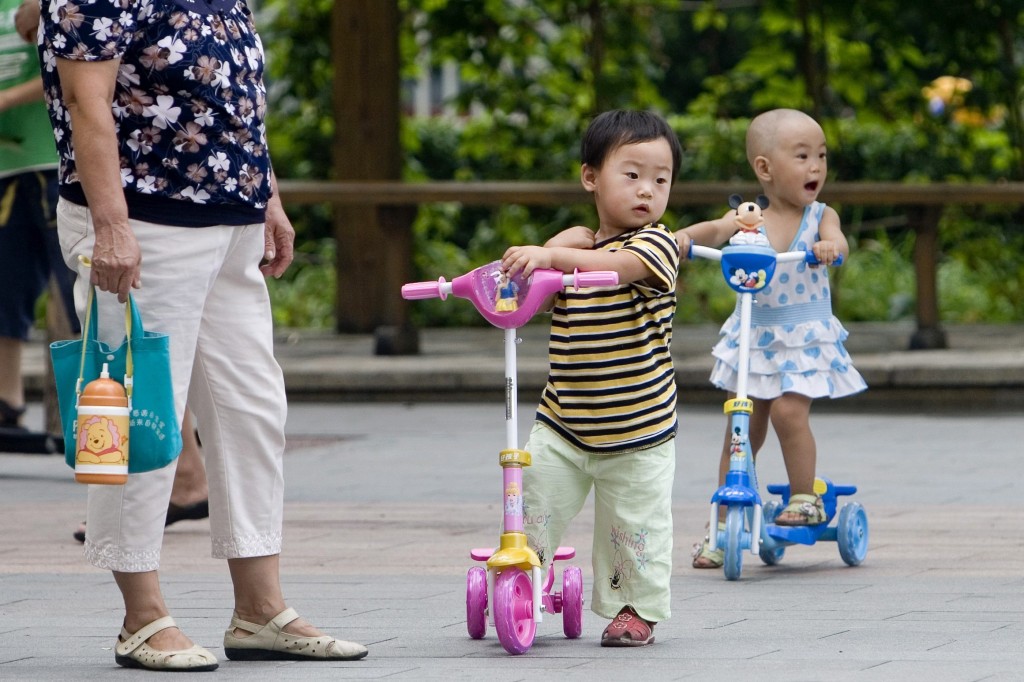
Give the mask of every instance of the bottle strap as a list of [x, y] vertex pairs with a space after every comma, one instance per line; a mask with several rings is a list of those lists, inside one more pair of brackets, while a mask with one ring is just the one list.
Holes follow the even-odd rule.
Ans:
[[128, 403], [129, 414], [131, 413], [132, 407], [133, 385], [133, 379], [132, 332], [132, 310], [135, 304], [130, 292], [125, 309], [125, 321], [127, 350], [126, 355], [126, 364], [124, 380], [123, 384], [125, 389]]
[[83, 334], [79, 373], [76, 383], [75, 391], [76, 393], [75, 405], [76, 411], [79, 405], [79, 401], [83, 388], [85, 362], [89, 339], [92, 328], [91, 324], [95, 299], [95, 289], [94, 285], [90, 285], [88, 295], [86, 309], [86, 314], [83, 329]]

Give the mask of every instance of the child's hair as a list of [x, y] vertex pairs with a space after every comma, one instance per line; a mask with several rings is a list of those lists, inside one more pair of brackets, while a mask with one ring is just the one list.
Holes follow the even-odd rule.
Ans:
[[626, 110], [612, 110], [600, 114], [591, 121], [581, 143], [581, 162], [595, 168], [600, 168], [608, 154], [624, 145], [641, 143], [663, 138], [669, 143], [673, 157], [672, 180], [674, 181], [680, 168], [682, 152], [678, 137], [665, 120], [658, 114], [648, 111]]

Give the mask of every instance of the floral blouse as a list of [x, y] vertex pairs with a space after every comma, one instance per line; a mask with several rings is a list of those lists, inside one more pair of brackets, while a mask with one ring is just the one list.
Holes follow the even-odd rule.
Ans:
[[243, 224], [262, 221], [270, 190], [270, 168], [265, 131], [266, 90], [263, 81], [264, 53], [246, 0], [44, 0], [40, 53], [48, 106], [60, 158], [61, 195], [85, 205], [71, 138], [71, 120], [64, 103], [56, 58], [90, 61], [120, 59], [120, 63], [111, 110], [118, 134], [122, 183], [131, 217], [165, 224], [184, 225]]

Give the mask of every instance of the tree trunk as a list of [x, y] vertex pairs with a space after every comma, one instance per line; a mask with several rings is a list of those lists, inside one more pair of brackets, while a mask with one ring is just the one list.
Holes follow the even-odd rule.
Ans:
[[[333, 152], [334, 178], [345, 181], [397, 180], [401, 178], [399, 51], [398, 45], [399, 15], [397, 0], [349, 0], [333, 4], [332, 25], [334, 80], [333, 98], [335, 129]], [[416, 210], [366, 207], [337, 207], [334, 211], [334, 234], [337, 245], [336, 329], [340, 332], [377, 334], [379, 354], [414, 353], [418, 350], [417, 337], [408, 320], [408, 306], [399, 293], [401, 285], [412, 278], [411, 226]]]

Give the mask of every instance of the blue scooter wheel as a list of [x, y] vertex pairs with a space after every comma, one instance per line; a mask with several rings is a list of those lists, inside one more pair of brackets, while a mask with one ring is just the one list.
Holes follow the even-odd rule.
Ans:
[[740, 576], [742, 569], [742, 537], [744, 530], [744, 508], [738, 505], [729, 507], [726, 519], [726, 541], [724, 549], [724, 573], [727, 580], [737, 580]]
[[869, 536], [867, 516], [862, 506], [856, 502], [849, 502], [842, 507], [837, 521], [837, 541], [841, 558], [848, 566], [858, 566], [866, 556]]
[[[776, 565], [782, 558], [785, 552], [785, 546], [780, 546], [774, 549], [769, 549], [762, 544], [759, 547], [759, 555], [763, 563], [767, 565]], [[766, 503], [763, 507], [763, 522], [765, 525], [773, 523], [775, 519], [781, 511], [781, 506], [773, 500]]]

